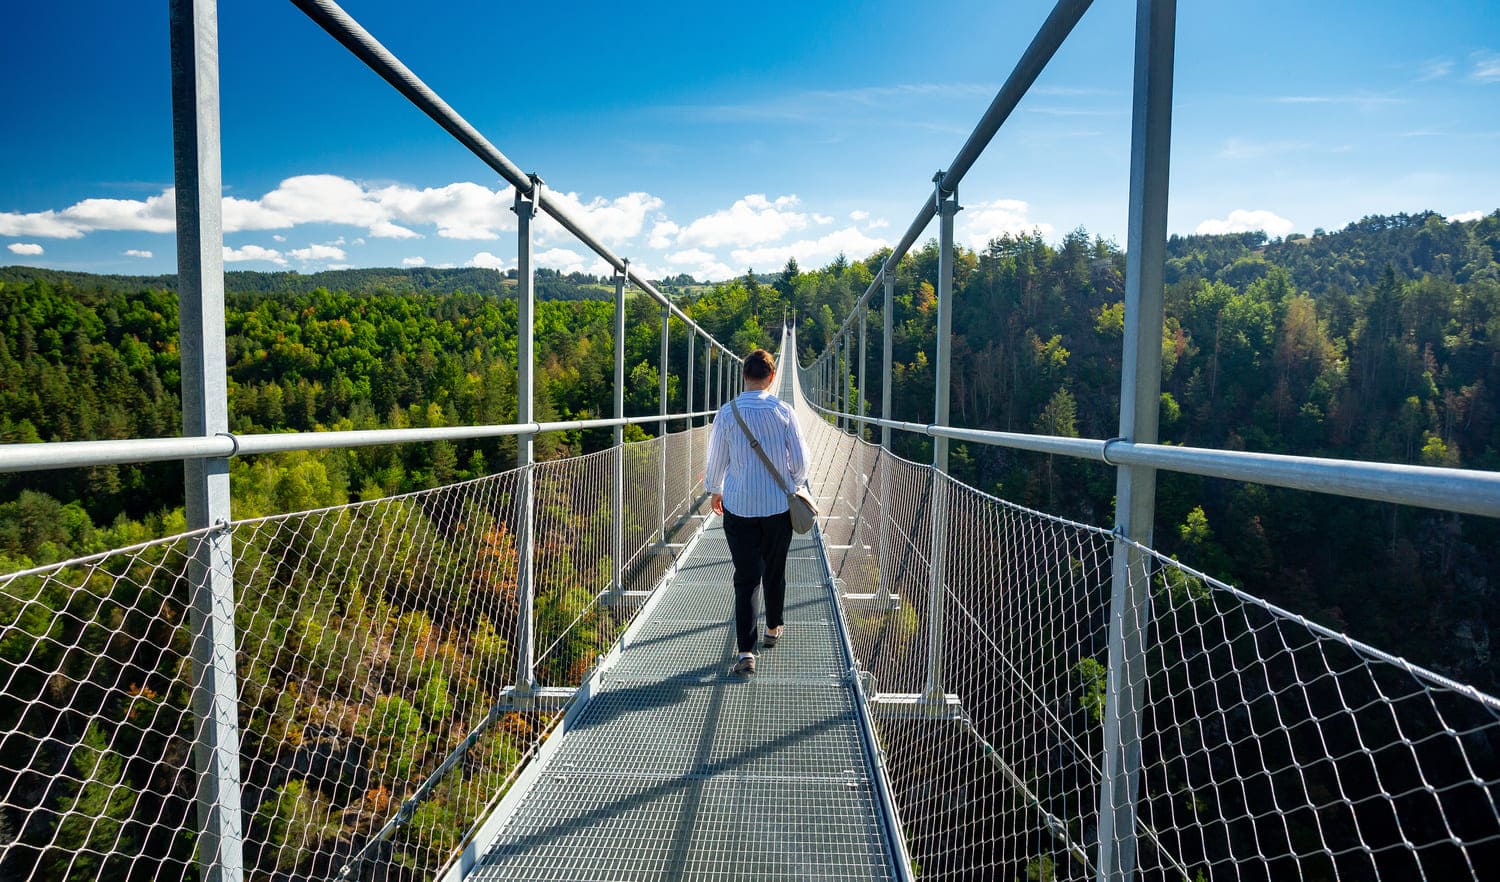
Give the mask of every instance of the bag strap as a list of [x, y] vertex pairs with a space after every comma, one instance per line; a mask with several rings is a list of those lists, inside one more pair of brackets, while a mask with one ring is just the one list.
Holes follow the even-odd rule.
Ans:
[[736, 401], [731, 398], [731, 406], [736, 419], [750, 442], [750, 446], [757, 454], [762, 462], [788, 495], [792, 495], [795, 491], [787, 488], [787, 482], [775, 467], [746, 423], [741, 414]]

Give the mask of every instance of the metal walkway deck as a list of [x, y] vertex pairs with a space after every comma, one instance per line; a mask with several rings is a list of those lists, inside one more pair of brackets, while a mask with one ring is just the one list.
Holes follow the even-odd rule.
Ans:
[[865, 736], [861, 729], [831, 582], [819, 543], [812, 535], [795, 537], [789, 557], [785, 639], [759, 655], [759, 673], [748, 679], [726, 673], [734, 654], [730, 555], [717, 517], [689, 548], [675, 575], [648, 603], [620, 647], [604, 664], [597, 689], [572, 719], [521, 794], [514, 794], [503, 826], [467, 878], [479, 880], [892, 879], [893, 861]]

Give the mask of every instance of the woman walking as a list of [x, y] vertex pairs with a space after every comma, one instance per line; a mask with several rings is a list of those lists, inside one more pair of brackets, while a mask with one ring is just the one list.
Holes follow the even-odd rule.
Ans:
[[[723, 527], [734, 566], [735, 619], [739, 657], [730, 672], [747, 675], [755, 672], [758, 629], [755, 595], [759, 586], [764, 599], [766, 630], [763, 645], [772, 647], [782, 637], [786, 580], [785, 567], [792, 531], [785, 485], [800, 486], [806, 479], [808, 451], [791, 407], [769, 392], [776, 378], [774, 359], [766, 350], [756, 349], [743, 361], [744, 392], [720, 409], [715, 419], [709, 443], [705, 480], [713, 511], [723, 517]], [[756, 444], [783, 473], [774, 476], [754, 449]]]

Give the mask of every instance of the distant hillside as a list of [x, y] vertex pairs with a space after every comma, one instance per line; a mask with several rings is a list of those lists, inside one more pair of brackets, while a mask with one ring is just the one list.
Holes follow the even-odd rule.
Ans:
[[1167, 280], [1169, 284], [1191, 277], [1242, 285], [1263, 276], [1273, 264], [1286, 270], [1295, 286], [1316, 296], [1333, 289], [1350, 292], [1379, 283], [1388, 267], [1404, 279], [1417, 280], [1429, 275], [1459, 284], [1494, 273], [1494, 261], [1500, 245], [1500, 211], [1469, 223], [1450, 222], [1436, 211], [1365, 217], [1331, 233], [1318, 228], [1309, 236], [1296, 234], [1270, 241], [1263, 232], [1216, 235], [1171, 236], [1168, 242]]
[[[461, 291], [475, 294], [503, 296], [515, 288], [515, 280], [497, 271], [483, 268], [423, 268], [362, 268], [324, 271], [319, 273], [234, 271], [225, 272], [226, 290], [232, 293], [307, 294], [319, 289], [384, 294], [418, 293], [445, 294]], [[104, 293], [126, 293], [149, 289], [176, 291], [176, 274], [147, 276], [106, 275], [18, 266], [0, 267], [0, 281], [22, 284], [40, 280], [54, 287]], [[537, 297], [546, 300], [575, 300], [613, 297], [613, 289], [606, 281], [581, 273], [564, 274], [541, 268], [537, 273]]]

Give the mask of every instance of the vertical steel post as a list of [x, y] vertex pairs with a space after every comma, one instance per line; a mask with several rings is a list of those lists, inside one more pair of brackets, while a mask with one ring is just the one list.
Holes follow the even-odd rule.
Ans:
[[[517, 552], [517, 586], [516, 693], [523, 695], [530, 694], [535, 689], [534, 654], [534, 618], [535, 592], [534, 567], [534, 433], [517, 435], [517, 465], [519, 470], [516, 542]], [[517, 254], [518, 345], [517, 352], [517, 421], [522, 424], [535, 422], [534, 397], [534, 268], [532, 256], [532, 223], [537, 213], [543, 181], [531, 174], [531, 190], [526, 193], [517, 188], [513, 208], [518, 217]]]
[[[712, 338], [705, 334], [703, 377], [703, 411], [708, 412], [712, 410], [712, 379], [714, 347]], [[697, 478], [692, 486], [695, 491], [699, 485], [696, 480], [703, 478], [706, 473], [706, 444], [700, 445], [695, 442], [695, 454], [701, 457], [699, 467], [696, 471]], [[704, 428], [711, 426], [711, 416], [704, 416]]]
[[685, 398], [686, 428], [684, 437], [687, 450], [684, 455], [685, 489], [685, 510], [692, 501], [694, 485], [692, 478], [694, 446], [693, 437], [694, 419], [691, 415], [694, 410], [694, 376], [696, 332], [690, 327], [686, 330], [687, 342], [687, 357], [685, 375]]
[[[928, 674], [925, 696], [930, 706], [941, 707], [945, 704], [943, 656], [948, 526], [948, 464], [949, 444], [947, 438], [935, 437], [933, 450], [931, 567], [929, 583]], [[936, 339], [936, 385], [934, 423], [943, 427], [949, 424], [951, 332], [953, 308], [954, 218], [959, 209], [955, 191], [944, 190], [944, 172], [939, 172], [934, 178], [939, 229], [938, 309]]]
[[[714, 357], [716, 350], [711, 338], [706, 338], [704, 349], [704, 370], [703, 411], [708, 412], [714, 411], [713, 384], [713, 374], [715, 361]], [[705, 417], [705, 427], [711, 423], [711, 417]]]
[[660, 527], [659, 532], [660, 542], [665, 545], [667, 538], [666, 514], [667, 476], [666, 460], [667, 456], [667, 433], [668, 393], [670, 309], [664, 305], [661, 312], [662, 318], [660, 349], [659, 408], [660, 419], [658, 425], [659, 505]]
[[829, 394], [829, 379], [832, 374], [831, 365], [832, 357], [831, 350], [825, 350], [820, 367], [819, 389], [820, 405], [831, 410], [835, 410], [834, 403]]
[[[615, 425], [613, 432], [613, 477], [611, 490], [612, 518], [612, 590], [618, 598], [623, 598], [624, 528], [625, 521], [624, 504], [624, 425]], [[624, 418], [625, 384], [625, 296], [628, 283], [628, 259], [622, 269], [615, 277], [614, 358], [613, 416], [617, 419]]]
[[[893, 268], [888, 267], [885, 272], [883, 281], [882, 364], [881, 418], [887, 420], [891, 420], [891, 386], [893, 371], [893, 310], [895, 278]], [[891, 447], [890, 427], [881, 427], [881, 444], [888, 452]]]
[[[171, 0], [170, 30], [183, 427], [184, 437], [211, 436], [229, 432], [225, 337], [217, 9], [216, 0]], [[207, 882], [237, 882], [244, 876], [234, 613], [233, 554], [230, 534], [225, 530], [202, 537], [189, 563], [192, 682], [199, 874]], [[231, 512], [228, 458], [187, 460], [184, 470], [187, 526], [191, 529], [228, 526]]]
[[[892, 558], [889, 539], [891, 516], [890, 504], [891, 442], [891, 429], [882, 425], [880, 432], [881, 451], [880, 456], [880, 511], [879, 586], [877, 591], [880, 601], [888, 600], [892, 592]], [[893, 345], [892, 341], [895, 268], [887, 266], [883, 274], [881, 401], [881, 419], [891, 420], [892, 406]]]
[[[1163, 313], [1163, 296], [1175, 31], [1175, 0], [1139, 0], [1137, 8], [1124, 337], [1119, 437], [1139, 444], [1158, 441]], [[1127, 539], [1149, 547], [1152, 541], [1155, 492], [1155, 469], [1125, 466], [1117, 470], [1116, 535], [1109, 620], [1107, 689], [1104, 722], [1104, 750], [1100, 796], [1097, 877], [1101, 882], [1126, 882], [1134, 877], [1137, 863], [1137, 802], [1141, 767], [1140, 716], [1146, 678], [1144, 639], [1149, 611], [1149, 562]]]
[[836, 424], [840, 431], [846, 430], [847, 418], [841, 415], [847, 413], [847, 387], [846, 383], [847, 373], [847, 334], [841, 332], [836, 341], [834, 356], [833, 396], [836, 404], [834, 409], [839, 415]]
[[847, 392], [845, 382], [847, 374], [847, 335], [841, 332], [837, 339], [834, 351], [831, 394], [835, 403], [835, 411], [840, 415], [837, 419], [837, 424], [840, 430], [845, 431], [847, 424], [847, 418], [841, 415], [847, 413]]
[[[834, 353], [829, 361], [828, 381], [829, 385], [828, 393], [832, 400], [832, 411], [836, 414], [843, 414], [843, 402], [837, 401], [843, 391], [843, 383], [838, 382], [838, 369], [843, 361], [843, 336], [841, 334], [834, 337]], [[834, 416], [834, 427], [843, 432], [843, 417]]]
[[868, 381], [867, 354], [867, 309], [860, 312], [859, 350], [857, 369], [858, 373], [855, 385], [857, 392], [856, 411], [860, 419], [856, 424], [856, 433], [862, 440], [866, 435], [866, 424], [862, 421], [866, 414], [867, 388]]
[[847, 431], [857, 431], [857, 425], [852, 416], [855, 410], [853, 403], [853, 358], [854, 348], [853, 333], [852, 328], [845, 332], [844, 338], [843, 407], [843, 411], [851, 416], [845, 417], [845, 426]]

